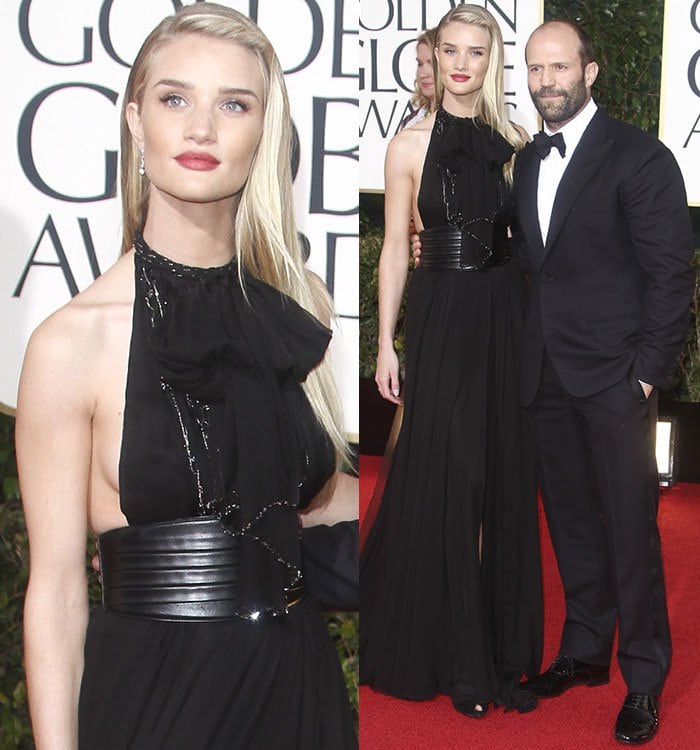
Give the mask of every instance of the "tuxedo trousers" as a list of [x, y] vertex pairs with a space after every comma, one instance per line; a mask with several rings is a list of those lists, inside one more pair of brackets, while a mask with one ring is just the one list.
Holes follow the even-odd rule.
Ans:
[[565, 390], [550, 359], [545, 352], [537, 396], [529, 410], [537, 447], [542, 498], [566, 598], [566, 614], [559, 653], [593, 664], [604, 665], [610, 662], [616, 621], [618, 625], [618, 662], [629, 691], [659, 695], [670, 663], [671, 645], [657, 520], [659, 489], [654, 447], [657, 405], [656, 392], [647, 400], [638, 381], [632, 374], [618, 383], [587, 397], [574, 397]]

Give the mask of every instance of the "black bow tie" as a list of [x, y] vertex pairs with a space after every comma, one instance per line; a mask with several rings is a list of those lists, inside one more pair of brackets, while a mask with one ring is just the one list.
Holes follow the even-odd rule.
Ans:
[[559, 152], [562, 158], [566, 155], [566, 147], [563, 136], [560, 132], [556, 133], [552, 136], [548, 136], [545, 132], [541, 131], [534, 135], [533, 143], [541, 159], [547, 157], [550, 152], [552, 147], [556, 148]]

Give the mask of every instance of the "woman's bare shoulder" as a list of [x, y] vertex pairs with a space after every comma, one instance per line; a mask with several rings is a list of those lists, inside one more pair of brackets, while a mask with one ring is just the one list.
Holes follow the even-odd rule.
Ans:
[[43, 321], [31, 335], [25, 357], [25, 370], [33, 370], [38, 367], [55, 373], [69, 369], [79, 378], [81, 368], [85, 367], [88, 371], [102, 350], [109, 346], [112, 330], [130, 320], [134, 297], [133, 284], [133, 259], [128, 255], [123, 257], [82, 292], [77, 295]]
[[435, 121], [435, 112], [431, 112], [424, 117], [421, 121], [412, 125], [410, 129], [414, 130], [414, 132], [425, 132], [429, 133], [432, 129]]
[[387, 165], [404, 171], [409, 174], [413, 174], [420, 170], [430, 139], [434, 118], [430, 116], [421, 122], [396, 134], [390, 141], [387, 151]]
[[393, 137], [389, 145], [396, 144], [401, 148], [409, 148], [414, 147], [419, 143], [427, 144], [434, 124], [435, 118], [433, 113], [418, 123], [402, 130]]
[[134, 271], [133, 258], [133, 250], [119, 258], [119, 259], [82, 292], [75, 297], [65, 306], [86, 309], [98, 308], [111, 305], [128, 304], [133, 303], [134, 291], [133, 275]]

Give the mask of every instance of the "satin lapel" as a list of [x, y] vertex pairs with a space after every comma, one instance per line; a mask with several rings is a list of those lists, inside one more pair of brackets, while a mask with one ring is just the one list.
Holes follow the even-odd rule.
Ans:
[[539, 221], [537, 203], [537, 189], [539, 172], [541, 160], [533, 146], [529, 145], [516, 157], [521, 161], [518, 173], [518, 183], [516, 187], [516, 197], [519, 221], [521, 230], [525, 238], [531, 258], [531, 265], [538, 268], [544, 256], [544, 249]]
[[569, 213], [581, 192], [608, 154], [614, 144], [614, 138], [607, 140], [607, 116], [600, 108], [584, 133], [578, 146], [561, 179], [554, 202], [546, 244], [544, 250], [544, 257], [548, 254], [557, 238]]

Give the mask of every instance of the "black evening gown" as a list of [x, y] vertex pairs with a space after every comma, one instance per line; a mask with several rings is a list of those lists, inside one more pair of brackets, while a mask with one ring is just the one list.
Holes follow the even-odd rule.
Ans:
[[[406, 311], [406, 372], [403, 421], [383, 495], [372, 500], [380, 504], [362, 550], [360, 564], [361, 640], [360, 682], [399, 698], [424, 700], [442, 692], [461, 702], [515, 704], [513, 692], [522, 674], [538, 672], [542, 638], [541, 584], [535, 474], [528, 441], [526, 416], [517, 399], [518, 346], [522, 315], [524, 285], [515, 261], [480, 270], [416, 270], [411, 278]], [[456, 118], [440, 108], [437, 112], [421, 180], [417, 206], [426, 229], [455, 225], [487, 250], [498, 232], [505, 246], [509, 198], [501, 168], [513, 149], [479, 120]], [[483, 551], [479, 553], [480, 527], [483, 531]]]
[[[335, 470], [331, 444], [315, 417], [299, 383], [323, 356], [331, 333], [291, 300], [257, 279], [246, 278], [247, 302], [242, 293], [235, 264], [209, 269], [192, 268], [175, 263], [149, 249], [138, 234], [135, 241], [136, 286], [120, 464], [120, 502], [130, 526], [205, 515], [216, 516], [241, 542], [240, 585], [242, 617], [222, 621], [170, 622], [123, 615], [102, 607], [93, 611], [88, 624], [79, 711], [79, 743], [81, 750], [245, 750], [357, 748], [356, 733], [341, 668], [317, 601], [310, 595], [281, 615], [256, 619], [257, 611], [274, 610], [278, 578], [302, 570], [297, 509], [306, 505]], [[270, 496], [269, 492], [284, 486], [286, 494]]]

